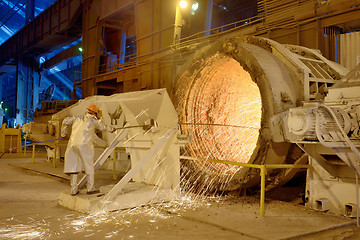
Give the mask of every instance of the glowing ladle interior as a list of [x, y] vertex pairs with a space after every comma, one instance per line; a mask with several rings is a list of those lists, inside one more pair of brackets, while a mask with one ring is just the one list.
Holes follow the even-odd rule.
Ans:
[[[192, 129], [192, 141], [188, 146], [193, 156], [204, 158], [210, 158], [242, 162], [248, 162], [255, 148], [258, 139], [261, 120], [261, 109], [262, 109], [260, 92], [258, 86], [252, 80], [248, 72], [243, 69], [237, 61], [231, 58], [215, 56], [207, 60], [208, 61], [199, 73], [188, 97], [186, 107], [186, 122], [195, 123], [195, 125], [187, 127]], [[198, 163], [203, 170], [215, 172], [230, 173], [234, 172], [238, 167], [206, 162], [208, 163]]]

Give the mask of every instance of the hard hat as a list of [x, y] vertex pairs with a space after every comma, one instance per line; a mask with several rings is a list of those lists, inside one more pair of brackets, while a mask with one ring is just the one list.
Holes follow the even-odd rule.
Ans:
[[86, 108], [90, 111], [97, 113], [99, 112], [99, 108], [94, 104], [91, 105], [87, 107], [89, 108]]

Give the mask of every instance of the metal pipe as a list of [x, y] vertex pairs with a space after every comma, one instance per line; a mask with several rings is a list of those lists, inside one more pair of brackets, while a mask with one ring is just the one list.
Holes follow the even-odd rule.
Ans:
[[118, 128], [114, 128], [117, 130], [124, 129], [132, 128], [136, 128], [141, 127], [146, 129], [147, 131], [149, 127], [150, 128], [154, 126], [152, 125], [148, 124], [150, 125], [144, 125], [130, 126], [122, 127]]
[[215, 126], [232, 127], [244, 128], [251, 129], [261, 129], [259, 128], [251, 127], [247, 126], [235, 125], [219, 124], [209, 123], [178, 123], [181, 125], [187, 125], [204, 126]]

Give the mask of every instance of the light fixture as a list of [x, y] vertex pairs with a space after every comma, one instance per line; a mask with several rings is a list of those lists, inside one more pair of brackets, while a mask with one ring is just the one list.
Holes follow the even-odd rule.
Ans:
[[199, 3], [195, 1], [192, 5], [192, 8], [191, 6], [192, 11], [194, 11], [198, 10], [199, 6]]
[[187, 6], [187, 1], [183, 0], [181, 0], [179, 4], [181, 8], [186, 8]]
[[83, 51], [82, 47], [79, 47], [78, 49], [81, 53]]

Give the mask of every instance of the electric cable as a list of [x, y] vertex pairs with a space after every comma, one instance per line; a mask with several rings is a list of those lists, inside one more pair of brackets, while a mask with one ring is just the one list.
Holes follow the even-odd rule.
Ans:
[[[8, 11], [0, 20], [0, 23], [6, 16], [7, 18], [8, 13], [10, 13], [13, 9], [14, 11], [14, 8], [23, 0], [19, 0], [16, 4], [14, 4], [12, 8], [9, 10]], [[8, 4], [7, 4], [8, 6], [10, 5]]]
[[10, 16], [0, 25], [0, 29], [4, 24], [5, 26], [5, 23], [13, 17], [21, 8], [25, 6], [25, 4], [24, 4], [21, 6]]

